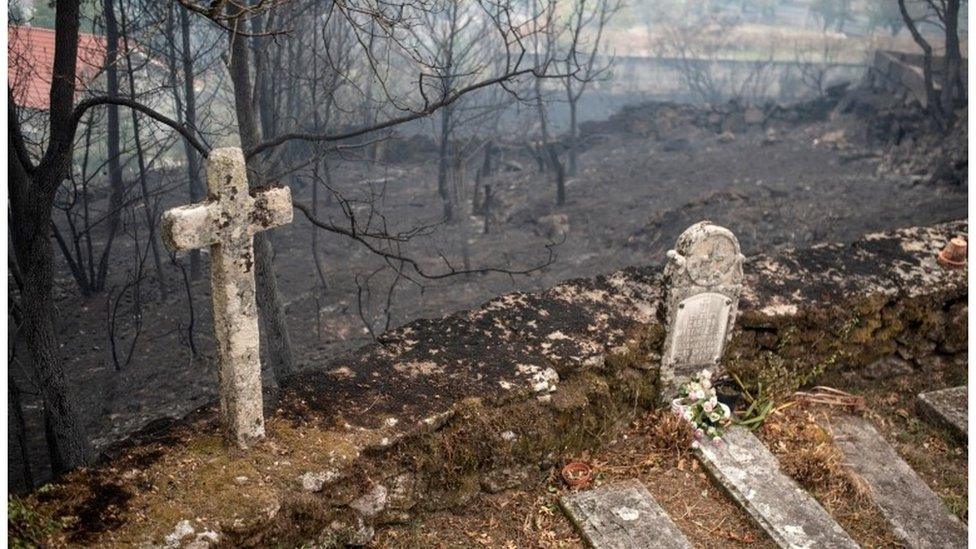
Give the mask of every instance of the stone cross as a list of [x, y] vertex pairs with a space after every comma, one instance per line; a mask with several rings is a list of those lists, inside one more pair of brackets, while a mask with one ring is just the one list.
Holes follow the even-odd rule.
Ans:
[[203, 202], [169, 209], [162, 215], [162, 237], [168, 248], [174, 251], [210, 247], [213, 318], [219, 358], [220, 401], [222, 419], [229, 436], [243, 448], [264, 436], [259, 332], [255, 291], [253, 235], [258, 232], [292, 222], [293, 214], [290, 188], [282, 187], [249, 190], [243, 154], [239, 148], [221, 148], [211, 151], [207, 160], [208, 199]]
[[679, 236], [675, 249], [668, 251], [664, 277], [667, 294], [664, 312], [667, 335], [662, 355], [661, 374], [661, 402], [666, 403], [675, 395], [679, 386], [693, 374], [705, 368], [716, 370], [733, 327], [742, 283], [742, 266], [743, 258], [738, 241], [732, 231], [703, 220], [687, 229]]

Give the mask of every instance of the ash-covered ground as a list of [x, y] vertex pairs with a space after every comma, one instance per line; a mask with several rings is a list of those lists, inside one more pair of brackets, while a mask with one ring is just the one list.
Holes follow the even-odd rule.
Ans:
[[[470, 267], [527, 268], [547, 263], [547, 246], [557, 242], [553, 263], [529, 277], [479, 273], [436, 280], [400, 279], [389, 293], [395, 276], [375, 254], [344, 236], [320, 232], [319, 245], [327, 287], [323, 292], [311, 254], [311, 225], [297, 210], [294, 224], [274, 230], [275, 262], [295, 351], [302, 368], [313, 368], [339, 353], [369, 341], [372, 334], [417, 318], [442, 316], [510, 291], [542, 289], [562, 280], [596, 275], [629, 265], [659, 264], [679, 233], [694, 222], [707, 218], [736, 232], [746, 254], [857, 238], [864, 233], [967, 217], [967, 159], [965, 115], [949, 137], [930, 133], [920, 114], [858, 89], [834, 91], [833, 96], [797, 106], [728, 104], [711, 107], [656, 103], [630, 107], [603, 122], [586, 124], [578, 174], [567, 181], [568, 203], [556, 208], [553, 174], [540, 172], [523, 140], [500, 141], [496, 172], [482, 181], [492, 186], [488, 235], [483, 232], [484, 216], [472, 210], [474, 172], [482, 159], [472, 160], [458, 187], [459, 220], [441, 224], [443, 207], [436, 189], [437, 152], [422, 135], [388, 142], [386, 160], [377, 163], [354, 157], [331, 159], [333, 184], [357, 215], [381, 214], [390, 228], [398, 231], [433, 224], [432, 233], [403, 244], [403, 251], [436, 273], [445, 269], [441, 254], [460, 269], [466, 249]], [[215, 398], [217, 378], [211, 330], [208, 275], [192, 285], [195, 342], [202, 356], [193, 359], [187, 346], [188, 308], [180, 271], [170, 264], [166, 275], [173, 289], [164, 301], [154, 295], [151, 274], [142, 284], [141, 328], [128, 363], [117, 369], [111, 355], [106, 297], [80, 298], [63, 263], [57, 289], [69, 384], [77, 393], [89, 434], [100, 448], [161, 417], [179, 416]], [[14, 376], [21, 390], [29, 439], [28, 450], [35, 480], [48, 478], [41, 406], [25, 376], [15, 368]], [[123, 297], [114, 334], [116, 354], [128, 355], [135, 331], [133, 315], [126, 312], [131, 297]], [[13, 488], [23, 487], [21, 459], [12, 449], [8, 467]], [[346, 219], [338, 202], [321, 198], [321, 218]], [[296, 202], [310, 202], [310, 185], [293, 185]], [[171, 196], [168, 205], [183, 203], [183, 197]], [[124, 245], [114, 253], [127, 258]]]

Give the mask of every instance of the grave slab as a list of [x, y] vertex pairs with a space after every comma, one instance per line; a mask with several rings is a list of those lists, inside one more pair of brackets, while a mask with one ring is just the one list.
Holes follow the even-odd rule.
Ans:
[[641, 482], [635, 479], [609, 484], [590, 490], [567, 494], [560, 499], [560, 503], [571, 520], [578, 527], [589, 544], [596, 549], [668, 549], [672, 548], [689, 549], [693, 546], [656, 502]]
[[873, 499], [899, 539], [911, 548], [951, 548], [967, 546], [967, 528], [945, 508], [941, 500], [894, 450], [866, 419], [848, 416], [832, 424], [834, 437], [845, 458], [845, 464], [864, 480], [870, 488]]
[[923, 393], [918, 396], [917, 407], [920, 414], [932, 423], [948, 429], [965, 444], [968, 437], [968, 389], [966, 385]]
[[728, 430], [719, 443], [703, 442], [696, 452], [699, 459], [710, 474], [774, 541], [778, 546], [786, 548], [857, 548], [858, 546], [816, 500], [780, 470], [778, 461], [750, 431], [736, 427]]

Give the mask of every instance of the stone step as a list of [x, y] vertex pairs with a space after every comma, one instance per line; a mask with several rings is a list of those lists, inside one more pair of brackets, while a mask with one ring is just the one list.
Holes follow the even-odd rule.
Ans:
[[895, 451], [868, 421], [858, 417], [848, 416], [833, 423], [831, 427], [837, 444], [844, 455], [845, 465], [862, 478], [870, 488], [872, 498], [891, 526], [896, 536], [910, 548], [944, 548], [967, 547], [967, 529], [959, 519], [947, 511], [938, 495], [933, 492], [915, 472]]
[[691, 549], [692, 545], [652, 497], [643, 484], [635, 479], [600, 486], [599, 488], [563, 495], [560, 499], [561, 506], [574, 524], [578, 527], [589, 544], [596, 549]]
[[968, 389], [966, 385], [918, 394], [917, 407], [920, 414], [931, 423], [950, 430], [962, 443], [967, 443], [968, 433]]
[[696, 452], [699, 459], [710, 474], [773, 540], [778, 546], [786, 548], [857, 548], [858, 546], [817, 501], [790, 478], [781, 472], [778, 461], [756, 436], [745, 428], [735, 427], [728, 430], [720, 442], [703, 442]]

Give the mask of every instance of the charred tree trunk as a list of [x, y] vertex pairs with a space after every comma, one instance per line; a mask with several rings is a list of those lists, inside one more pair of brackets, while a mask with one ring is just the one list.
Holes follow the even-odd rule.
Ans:
[[545, 149], [548, 154], [549, 162], [553, 169], [556, 185], [556, 191], [557, 197], [556, 202], [558, 207], [564, 205], [566, 201], [566, 195], [565, 180], [566, 178], [565, 169], [559, 157], [556, 145], [549, 143]]
[[[141, 191], [149, 242], [152, 254], [161, 299], [166, 299], [168, 294], [159, 246], [156, 237], [156, 208], [150, 203], [145, 156], [140, 134], [140, 124], [137, 111], [130, 109], [139, 172], [138, 177]], [[130, 98], [134, 101], [138, 100], [132, 62], [129, 47], [127, 25], [124, 8], [120, 7], [120, 13], [122, 18], [123, 42], [125, 49], [126, 71]]]
[[955, 109], [965, 104], [965, 88], [961, 76], [962, 60], [958, 30], [958, 23], [960, 7], [960, 0], [947, 0], [945, 18], [945, 54], [943, 76], [944, 80], [941, 92], [941, 102], [943, 111], [951, 123], [955, 119]]
[[[107, 134], [108, 174], [111, 191], [108, 216], [106, 241], [100, 257], [96, 278], [91, 286], [94, 292], [104, 291], [112, 245], [119, 228], [124, 199], [123, 177], [120, 158], [121, 152], [121, 131], [118, 105], [109, 104], [107, 108]], [[119, 33], [117, 20], [115, 14], [115, 0], [104, 0], [103, 9], [105, 23], [106, 55], [105, 59], [107, 88], [107, 94], [112, 97], [119, 97], [118, 58]]]
[[[321, 287], [321, 292], [326, 292], [328, 288], [327, 280], [325, 274], [325, 267], [318, 246], [318, 234], [320, 229], [312, 224], [311, 229], [311, 244], [313, 259]], [[318, 216], [318, 211], [320, 178], [319, 173], [319, 161], [313, 164], [312, 197], [312, 206], [313, 216]], [[327, 184], [330, 178], [328, 162], [324, 158], [321, 162], [322, 168], [325, 173]]]
[[490, 177], [494, 172], [494, 153], [495, 149], [493, 141], [489, 140], [485, 145], [485, 149], [483, 163], [480, 170], [480, 175], [484, 177]]
[[274, 102], [275, 96], [273, 88], [275, 79], [271, 77], [268, 71], [270, 67], [278, 67], [278, 63], [272, 63], [268, 56], [269, 42], [266, 37], [261, 36], [266, 28], [272, 28], [274, 23], [274, 12], [261, 15], [251, 18], [253, 36], [250, 40], [254, 54], [252, 63], [254, 77], [251, 100], [252, 110], [258, 114], [254, 117], [257, 121], [256, 127], [261, 131], [255, 131], [256, 138], [260, 135], [275, 135], [278, 123]]
[[483, 209], [484, 215], [484, 223], [483, 234], [489, 234], [490, 228], [490, 220], [491, 188], [491, 184], [485, 184], [484, 189], [484, 205]]
[[[196, 96], [194, 84], [195, 71], [194, 64], [190, 43], [190, 16], [187, 9], [179, 9], [182, 48], [183, 94], [185, 105], [182, 111], [184, 124], [190, 128], [196, 128]], [[197, 203], [204, 198], [203, 186], [200, 177], [201, 162], [198, 153], [187, 139], [184, 143], [187, 165], [189, 203]], [[190, 279], [195, 281], [200, 278], [201, 270], [200, 250], [194, 249], [189, 252], [190, 272]]]
[[[459, 213], [454, 222], [460, 225], [459, 230], [461, 241], [463, 268], [466, 272], [471, 270], [471, 257], [469, 238], [469, 217], [463, 205], [467, 198], [463, 196], [464, 188], [464, 179], [467, 171], [464, 150], [459, 146], [454, 148], [451, 171], [451, 193], [453, 204], [459, 207]], [[470, 278], [470, 273], [466, 273], [464, 278]]]
[[[255, 271], [257, 282], [257, 301], [259, 312], [265, 328], [267, 347], [267, 363], [278, 381], [289, 375], [295, 368], [284, 306], [278, 288], [273, 262], [273, 247], [265, 232], [254, 235]], [[248, 41], [246, 37], [232, 32], [229, 37], [231, 53], [230, 72], [233, 85], [238, 128], [242, 148], [247, 150], [255, 146], [259, 139], [258, 128], [251, 96], [250, 59]], [[248, 174], [251, 186], [259, 186], [260, 162], [255, 156], [247, 160]]]
[[489, 139], [485, 144], [485, 150], [483, 160], [481, 166], [475, 171], [475, 175], [471, 200], [471, 210], [472, 214], [477, 214], [482, 211], [481, 196], [483, 179], [490, 177], [492, 170], [492, 160], [493, 142]]
[[62, 362], [52, 293], [54, 261], [49, 234], [54, 196], [57, 188], [69, 173], [73, 135], [71, 120], [74, 96], [79, 24], [79, 4], [77, 0], [59, 2], [56, 13], [56, 25], [54, 66], [50, 97], [48, 149], [40, 164], [32, 167], [24, 152], [22, 137], [13, 104], [8, 104], [8, 149], [9, 229], [22, 285], [19, 306], [22, 316], [21, 332], [27, 345], [32, 371], [49, 417], [49, 429], [53, 457], [52, 468], [56, 475], [90, 461], [92, 453], [80, 423], [80, 416], [68, 393]]
[[542, 96], [541, 79], [536, 79], [535, 83], [536, 99], [536, 106], [539, 116], [542, 141], [541, 149], [539, 152], [541, 157], [540, 162], [546, 162], [553, 172], [556, 191], [556, 200], [557, 206], [564, 205], [566, 200], [565, 179], [565, 169], [558, 157], [558, 153], [555, 144], [551, 143], [546, 112]]
[[26, 428], [20, 391], [10, 370], [12, 365], [8, 363], [8, 422], [18, 448], [25, 488], [30, 491], [34, 485], [34, 478], [27, 445]]
[[579, 142], [578, 133], [578, 119], [577, 104], [578, 98], [574, 98], [572, 93], [569, 93], [569, 101], [568, 101], [570, 113], [569, 142], [568, 175], [572, 177], [577, 176], [578, 166]]
[[916, 43], [923, 51], [923, 71], [924, 85], [926, 92], [926, 109], [932, 119], [941, 130], [945, 131], [948, 126], [946, 117], [942, 110], [941, 98], [934, 88], [933, 65], [933, 55], [931, 46], [919, 31], [914, 20], [907, 10], [904, 0], [898, 0], [899, 8], [904, 22]]
[[441, 125], [439, 149], [438, 170], [438, 193], [442, 201], [445, 221], [450, 222], [453, 220], [453, 211], [449, 185], [450, 158], [449, 151], [451, 128], [452, 107], [448, 106], [441, 111]]
[[[313, 216], [318, 217], [320, 177], [319, 170], [321, 165], [325, 175], [327, 188], [331, 186], [331, 178], [327, 159], [323, 158], [315, 161], [312, 167], [312, 208]], [[312, 58], [312, 83], [310, 91], [311, 107], [313, 111], [313, 119], [314, 127], [320, 128], [321, 118], [319, 107], [318, 88], [320, 81], [318, 56], [313, 47]], [[324, 265], [318, 247], [318, 236], [319, 228], [311, 224], [311, 246], [313, 259], [321, 287], [321, 293], [326, 292], [328, 288]], [[321, 313], [318, 297], [316, 295], [316, 336], [321, 339], [321, 323], [320, 319]], [[319, 43], [318, 34], [319, 28], [317, 25], [313, 30], [313, 45], [317, 48]], [[330, 103], [326, 100], [327, 118]], [[327, 45], [323, 39], [323, 47], [327, 49]], [[316, 19], [320, 12], [316, 11]]]

